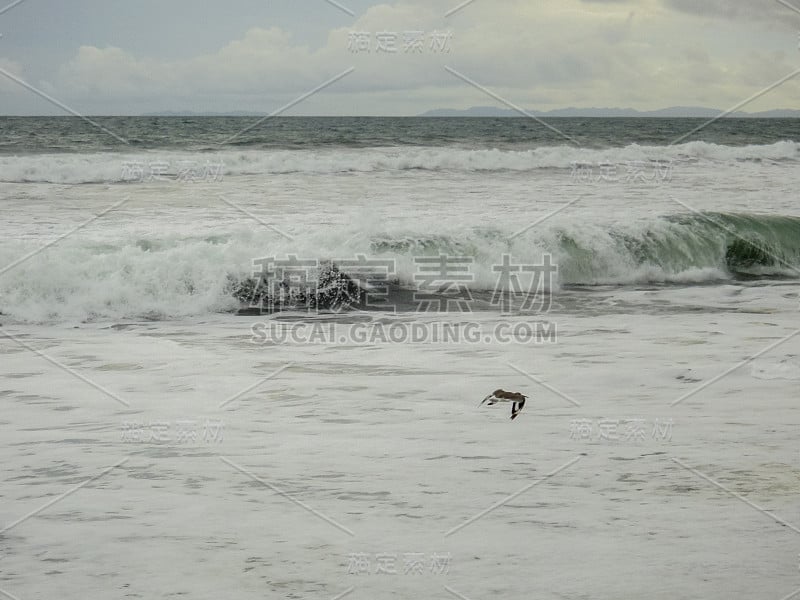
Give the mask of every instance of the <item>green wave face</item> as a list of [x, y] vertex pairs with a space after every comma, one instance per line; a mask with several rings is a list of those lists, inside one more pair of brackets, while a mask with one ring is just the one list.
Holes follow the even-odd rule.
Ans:
[[406, 257], [424, 255], [472, 256], [477, 267], [489, 271], [503, 253], [509, 253], [517, 258], [534, 260], [543, 253], [551, 253], [559, 267], [559, 279], [562, 284], [587, 284], [677, 280], [715, 280], [737, 277], [781, 277], [800, 278], [800, 217], [774, 215], [698, 212], [658, 218], [648, 223], [625, 226], [602, 226], [583, 222], [536, 228], [516, 238], [505, 232], [486, 228], [474, 229], [460, 236], [430, 235], [372, 239], [371, 249], [375, 254]]
[[688, 221], [676, 219], [676, 221], [691, 230], [699, 230], [704, 240], [717, 240], [717, 244], [724, 246], [724, 265], [733, 274], [780, 274], [800, 276], [800, 218], [796, 217], [773, 215], [758, 215], [727, 213], [700, 213], [692, 216]]

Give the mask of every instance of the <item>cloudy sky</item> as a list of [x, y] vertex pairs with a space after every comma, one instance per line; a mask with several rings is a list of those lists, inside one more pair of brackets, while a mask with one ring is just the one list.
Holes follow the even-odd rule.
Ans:
[[[502, 105], [487, 94], [488, 90], [519, 106], [544, 110], [569, 106], [653, 109], [677, 105], [730, 108], [800, 69], [800, 0], [475, 0], [454, 11], [465, 0], [400, 0], [378, 3], [365, 0], [237, 0], [203, 3], [192, 0], [20, 0], [0, 0], [0, 114], [66, 114], [42, 95], [84, 114], [137, 114], [165, 110], [271, 112], [308, 94], [285, 114], [311, 115], [412, 115], [436, 108]], [[800, 107], [800, 73], [744, 107], [748, 111]]]

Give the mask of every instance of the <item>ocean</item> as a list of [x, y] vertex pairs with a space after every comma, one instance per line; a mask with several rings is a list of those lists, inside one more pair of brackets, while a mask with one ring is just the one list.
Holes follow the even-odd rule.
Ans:
[[[800, 479], [800, 121], [775, 119], [565, 119], [500, 118], [0, 117], [0, 401], [0, 496], [0, 588], [22, 599], [124, 596], [383, 598], [458, 597], [781, 598], [797, 589]], [[512, 422], [509, 404], [478, 404], [499, 388], [528, 395], [524, 409]]]

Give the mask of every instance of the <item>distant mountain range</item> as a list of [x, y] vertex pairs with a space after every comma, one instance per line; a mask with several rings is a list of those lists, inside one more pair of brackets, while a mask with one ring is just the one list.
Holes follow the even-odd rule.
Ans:
[[[530, 114], [539, 117], [600, 117], [604, 118], [625, 117], [654, 118], [713, 118], [722, 114], [723, 110], [700, 107], [682, 107], [678, 106], [651, 111], [641, 111], [629, 108], [567, 108], [548, 111], [528, 110]], [[515, 110], [492, 107], [474, 107], [465, 110], [447, 109], [440, 109], [429, 111], [419, 116], [427, 117], [517, 117], [524, 116]], [[800, 118], [800, 110], [779, 109], [767, 111], [751, 113], [739, 111], [726, 115], [732, 118]]]

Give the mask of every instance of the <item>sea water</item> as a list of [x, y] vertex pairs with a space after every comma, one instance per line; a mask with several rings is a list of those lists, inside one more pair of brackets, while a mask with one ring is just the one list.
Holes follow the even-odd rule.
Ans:
[[[2, 498], [0, 505], [0, 588], [20, 598], [115, 596], [335, 597], [346, 592], [366, 598], [576, 596], [635, 598], [785, 596], [798, 587], [800, 370], [800, 204], [800, 125], [794, 120], [723, 119], [707, 125], [698, 119], [554, 119], [549, 130], [533, 119], [154, 118], [0, 118], [0, 299]], [[384, 270], [366, 289], [382, 301], [361, 306], [261, 311], [234, 296], [237, 287], [272, 266], [273, 280], [303, 287], [325, 264], [346, 267], [363, 259]], [[512, 423], [507, 405], [477, 407], [484, 396], [499, 388], [526, 393], [529, 403]]]

